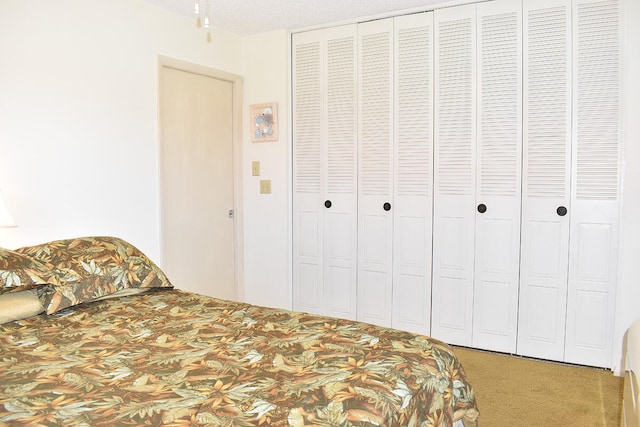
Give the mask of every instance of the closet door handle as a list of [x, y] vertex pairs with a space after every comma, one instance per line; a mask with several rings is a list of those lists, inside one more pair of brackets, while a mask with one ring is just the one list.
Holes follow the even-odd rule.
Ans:
[[480, 213], [485, 213], [487, 210], [487, 208], [485, 204], [479, 204], [477, 207], [477, 211]]
[[390, 211], [391, 209], [391, 204], [389, 202], [385, 202], [383, 205], [383, 209], [386, 211]]
[[329, 200], [327, 200], [324, 202], [324, 206], [327, 208], [331, 208], [332, 204], [333, 203]]
[[565, 216], [567, 213], [567, 208], [563, 206], [559, 206], [556, 210], [557, 214], [560, 216]]

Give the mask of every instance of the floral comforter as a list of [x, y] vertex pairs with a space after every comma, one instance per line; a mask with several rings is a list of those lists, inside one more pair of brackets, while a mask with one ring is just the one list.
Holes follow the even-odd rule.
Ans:
[[426, 337], [360, 323], [261, 307], [211, 298], [176, 290], [161, 291], [83, 304], [50, 316], [43, 315], [0, 325], [0, 425], [129, 426], [151, 425], [182, 426], [451, 426], [457, 419], [473, 426], [478, 414], [472, 389], [458, 360], [447, 345]]

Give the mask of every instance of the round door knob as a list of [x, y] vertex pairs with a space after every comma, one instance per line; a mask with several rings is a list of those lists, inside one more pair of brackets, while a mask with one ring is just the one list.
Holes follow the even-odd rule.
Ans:
[[383, 209], [386, 211], [390, 211], [391, 207], [391, 204], [387, 202], [386, 201], [383, 205]]
[[332, 204], [333, 203], [329, 200], [327, 200], [324, 202], [324, 206], [327, 208], [331, 208]]
[[477, 207], [477, 211], [480, 213], [485, 213], [487, 209], [486, 205], [484, 204], [479, 204]]
[[556, 211], [559, 216], [565, 216], [567, 213], [567, 208], [563, 206], [559, 206]]

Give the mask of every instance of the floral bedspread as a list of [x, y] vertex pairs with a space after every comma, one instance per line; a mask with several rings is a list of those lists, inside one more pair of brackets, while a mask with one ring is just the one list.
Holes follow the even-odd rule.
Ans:
[[426, 337], [360, 323], [261, 307], [211, 298], [177, 290], [162, 291], [83, 304], [50, 316], [44, 315], [0, 325], [0, 425], [129, 426], [200, 426], [450, 426], [460, 418], [472, 425], [478, 414], [472, 389], [458, 360], [448, 345]]

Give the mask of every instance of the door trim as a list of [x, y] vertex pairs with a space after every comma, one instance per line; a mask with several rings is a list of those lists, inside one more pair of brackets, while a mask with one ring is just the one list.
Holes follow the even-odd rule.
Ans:
[[[200, 75], [232, 83], [232, 115], [233, 119], [232, 132], [234, 195], [234, 249], [235, 277], [234, 296], [236, 300], [244, 301], [244, 249], [243, 244], [244, 240], [243, 213], [242, 152], [242, 102], [243, 80], [241, 76], [201, 65], [163, 56], [158, 54], [157, 94], [157, 152], [158, 194], [159, 208], [161, 204], [162, 190], [161, 186], [160, 167], [162, 163], [161, 144], [163, 143], [161, 102], [162, 96], [162, 88], [161, 81], [163, 69], [168, 68]], [[158, 208], [159, 218], [160, 266], [164, 260], [162, 226], [162, 210]]]

